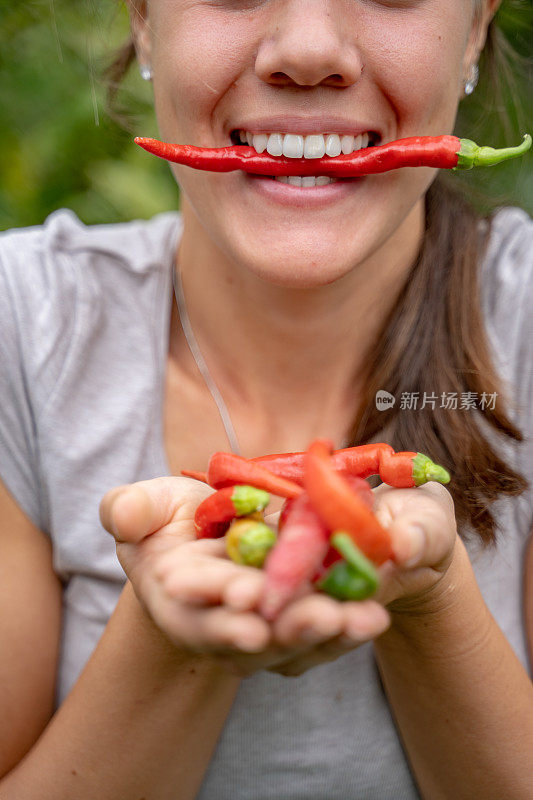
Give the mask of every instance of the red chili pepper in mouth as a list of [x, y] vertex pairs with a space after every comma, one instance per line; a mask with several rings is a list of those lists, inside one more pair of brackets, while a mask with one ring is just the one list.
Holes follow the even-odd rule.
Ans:
[[374, 514], [351, 487], [346, 479], [336, 471], [331, 455], [333, 449], [330, 442], [323, 440], [317, 440], [311, 444], [307, 454], [304, 478], [305, 489], [314, 508], [330, 530], [346, 532], [366, 556], [378, 565], [393, 557], [392, 545], [389, 533], [380, 524]]
[[475, 166], [490, 166], [519, 156], [531, 149], [532, 137], [527, 133], [519, 146], [500, 149], [479, 146], [473, 141], [450, 135], [434, 137], [411, 137], [359, 150], [351, 154], [315, 159], [277, 157], [266, 153], [258, 154], [253, 147], [237, 145], [218, 148], [202, 148], [189, 145], [171, 144], [148, 138], [138, 137], [133, 141], [144, 149], [164, 159], [197, 169], [218, 172], [241, 170], [251, 174], [274, 176], [325, 176], [341, 178], [351, 178], [380, 173], [404, 167], [426, 167], [450, 169], [469, 169]]

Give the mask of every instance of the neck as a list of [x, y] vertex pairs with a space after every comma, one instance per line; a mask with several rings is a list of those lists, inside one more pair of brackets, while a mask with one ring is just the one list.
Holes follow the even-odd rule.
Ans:
[[[231, 263], [204, 232], [190, 206], [184, 202], [184, 232], [178, 256], [187, 308], [193, 330], [209, 370], [233, 417], [236, 409], [249, 408], [249, 416], [262, 421], [265, 426], [280, 430], [280, 418], [287, 430], [307, 426], [318, 433], [329, 434], [322, 428], [324, 420], [341, 418], [348, 422], [353, 417], [366, 356], [395, 302], [418, 252], [423, 231], [423, 206], [416, 207], [393, 237], [369, 259], [335, 282], [318, 288], [295, 289], [269, 284], [248, 270]], [[201, 380], [186, 344], [174, 309], [169, 354]]]

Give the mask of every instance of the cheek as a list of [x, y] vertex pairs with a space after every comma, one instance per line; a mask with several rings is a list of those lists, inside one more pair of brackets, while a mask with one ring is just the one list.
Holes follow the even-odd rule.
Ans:
[[[247, 20], [234, 20], [227, 13], [197, 2], [184, 3], [161, 3], [157, 10], [153, 36], [154, 44], [153, 69], [156, 77], [154, 81], [154, 101], [160, 131], [164, 139], [167, 133], [175, 136], [181, 132], [196, 137], [186, 140], [193, 144], [213, 146], [213, 113], [221, 99], [231, 92], [232, 85], [244, 69], [253, 47], [253, 33]], [[198, 136], [203, 128], [208, 139], [199, 142]]]
[[384, 15], [380, 46], [376, 47], [376, 35], [368, 29], [368, 35], [373, 36], [374, 50], [368, 53], [369, 62], [373, 69], [373, 77], [395, 114], [402, 135], [415, 135], [422, 131], [429, 134], [441, 134], [453, 128], [459, 96], [462, 73], [462, 61], [468, 37], [468, 31], [462, 10], [456, 2], [447, 5], [445, 11], [438, 12], [429, 3], [418, 11], [409, 15], [409, 25], [401, 15]]

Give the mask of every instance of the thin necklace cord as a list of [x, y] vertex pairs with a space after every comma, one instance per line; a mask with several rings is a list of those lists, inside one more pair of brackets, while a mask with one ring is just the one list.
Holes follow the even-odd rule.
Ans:
[[173, 285], [180, 322], [192, 356], [216, 405], [230, 445], [231, 451], [237, 455], [241, 455], [241, 451], [228, 409], [216, 384], [210, 373], [194, 334], [187, 310], [185, 300], [181, 276], [179, 269], [173, 265], [172, 270]]

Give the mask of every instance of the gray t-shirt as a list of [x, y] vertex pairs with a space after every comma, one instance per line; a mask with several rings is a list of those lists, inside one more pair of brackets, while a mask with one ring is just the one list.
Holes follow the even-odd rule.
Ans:
[[[52, 213], [43, 226], [0, 234], [0, 477], [29, 518], [52, 538], [55, 569], [64, 582], [63, 632], [56, 701], [61, 703], [96, 645], [122, 590], [124, 575], [115, 555], [114, 540], [99, 526], [98, 507], [103, 493], [116, 485], [168, 474], [162, 431], [163, 394], [172, 292], [171, 264], [181, 231], [180, 215], [171, 213], [125, 224], [84, 227], [71, 211]], [[329, 663], [293, 679], [263, 671], [242, 682], [197, 800], [412, 800], [418, 797], [375, 667], [371, 643]], [[525, 475], [533, 475], [533, 222], [518, 208], [499, 212], [482, 274], [483, 306], [496, 366], [509, 385], [517, 410], [515, 418], [530, 439], [524, 446], [507, 445], [506, 454]], [[497, 503], [501, 532], [498, 548], [484, 551], [474, 543], [468, 547], [485, 601], [523, 664], [527, 665], [521, 602], [522, 567], [525, 544], [533, 522], [533, 493]]]

